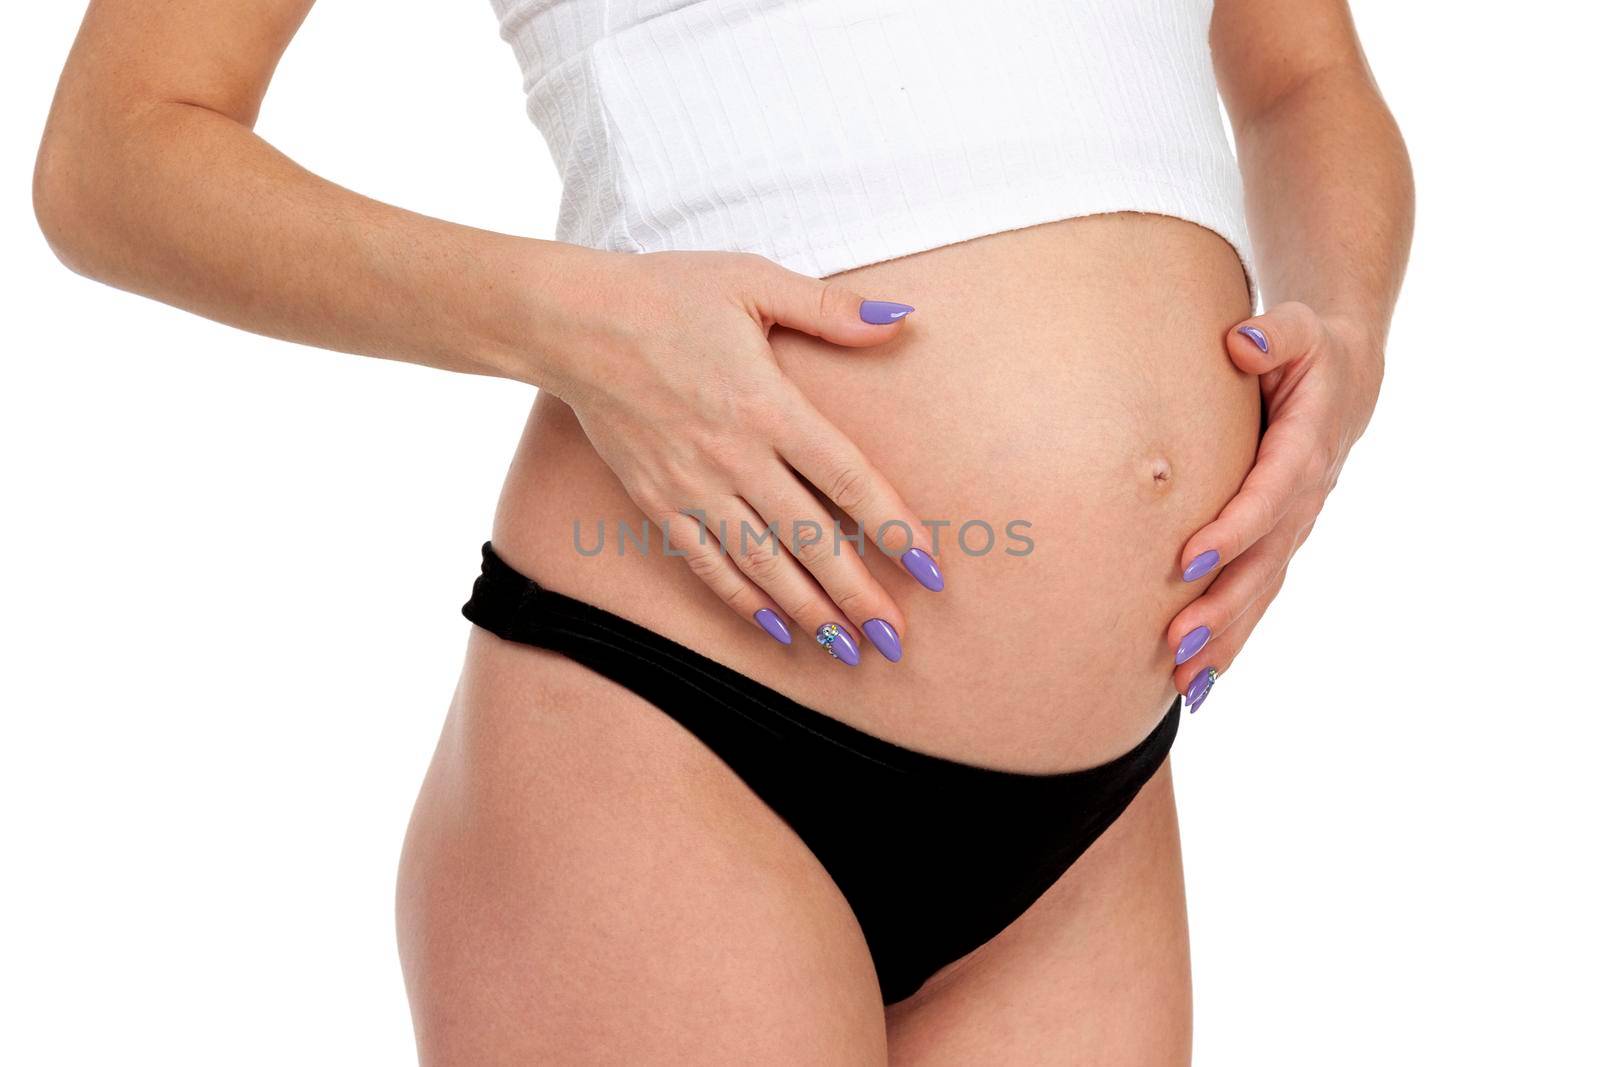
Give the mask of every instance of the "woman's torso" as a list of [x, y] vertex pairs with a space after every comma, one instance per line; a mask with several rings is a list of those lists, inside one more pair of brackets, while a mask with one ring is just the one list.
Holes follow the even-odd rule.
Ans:
[[[786, 649], [731, 613], [678, 559], [616, 547], [617, 523], [639, 528], [641, 517], [559, 399], [540, 395], [508, 474], [491, 537], [506, 561], [542, 583], [633, 619], [828, 714], [908, 747], [1009, 769], [1043, 771], [1090, 766], [1129, 748], [1151, 728], [1173, 696], [1168, 623], [1205, 583], [1183, 583], [1179, 552], [1233, 494], [1253, 462], [1259, 429], [1259, 384], [1233, 367], [1223, 347], [1227, 329], [1250, 312], [1245, 275], [1233, 246], [1209, 229], [1160, 215], [1122, 213], [1070, 219], [998, 233], [845, 272], [854, 289], [915, 304], [902, 336], [879, 349], [845, 350], [780, 327], [771, 340], [784, 372], [875, 462], [921, 517], [943, 521], [939, 557], [947, 589], [934, 595], [869, 547], [867, 564], [905, 611], [904, 660], [893, 665], [865, 648], [860, 668], [844, 668], [802, 635]], [[598, 556], [578, 551], [574, 522], [588, 551], [602, 523], [611, 537]], [[485, 661], [485, 645], [476, 637], [470, 655]]]

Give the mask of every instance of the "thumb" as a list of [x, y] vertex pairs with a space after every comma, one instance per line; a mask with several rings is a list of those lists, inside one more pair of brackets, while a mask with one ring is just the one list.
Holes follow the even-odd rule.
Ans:
[[1226, 344], [1230, 358], [1239, 369], [1251, 374], [1263, 374], [1307, 353], [1314, 344], [1321, 329], [1321, 321], [1311, 308], [1297, 301], [1287, 301], [1270, 307], [1260, 315], [1242, 321], [1229, 331]]
[[761, 311], [774, 322], [821, 338], [835, 344], [853, 347], [876, 345], [898, 336], [903, 319], [915, 309], [910, 305], [886, 300], [868, 299], [841, 282], [817, 279], [781, 268], [770, 275], [763, 294], [758, 299]]

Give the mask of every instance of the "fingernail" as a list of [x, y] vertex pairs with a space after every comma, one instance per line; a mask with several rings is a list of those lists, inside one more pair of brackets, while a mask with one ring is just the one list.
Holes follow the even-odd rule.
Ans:
[[881, 325], [893, 323], [915, 310], [913, 306], [895, 302], [875, 300], [863, 300], [860, 306], [860, 317], [865, 323]]
[[1184, 570], [1182, 576], [1184, 581], [1194, 581], [1210, 572], [1221, 558], [1217, 550], [1209, 550], [1194, 558]]
[[1238, 327], [1237, 332], [1245, 336], [1263, 353], [1267, 353], [1269, 347], [1266, 335], [1259, 329], [1253, 326], [1246, 325]]
[[944, 580], [941, 572], [932, 557], [921, 549], [912, 548], [902, 554], [901, 561], [906, 570], [923, 586], [932, 591], [942, 591], [944, 587]]
[[789, 630], [778, 615], [770, 609], [763, 608], [757, 611], [754, 615], [755, 620], [773, 639], [786, 646], [791, 644], [791, 636]]
[[1185, 695], [1191, 714], [1206, 699], [1217, 677], [1217, 672], [1214, 667], [1207, 666], [1202, 672], [1193, 679]]
[[1200, 626], [1187, 633], [1181, 640], [1176, 652], [1176, 664], [1180, 665], [1186, 662], [1201, 650], [1209, 640], [1211, 632], [1207, 626]]
[[816, 640], [830, 656], [850, 666], [857, 666], [860, 658], [858, 649], [851, 635], [836, 623], [830, 622], [822, 625], [817, 631]]
[[887, 659], [892, 662], [897, 662], [903, 657], [899, 636], [891, 624], [881, 619], [870, 619], [863, 626], [863, 631], [876, 649]]

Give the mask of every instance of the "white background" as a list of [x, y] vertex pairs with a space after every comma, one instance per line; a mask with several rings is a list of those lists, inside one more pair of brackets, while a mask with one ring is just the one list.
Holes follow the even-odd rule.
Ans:
[[[410, 807], [454, 683], [468, 624], [458, 615], [531, 392], [519, 385], [291, 346], [235, 331], [73, 276], [48, 253], [28, 206], [32, 152], [82, 4], [30, 2], [7, 11], [0, 150], [0, 455], [4, 517], [0, 532], [0, 1063], [399, 1064], [415, 1058], [392, 930], [393, 869]], [[1369, 57], [1413, 152], [1420, 202], [1416, 244], [1377, 414], [1267, 620], [1179, 740], [1176, 761], [1193, 930], [1197, 1064], [1597, 1063], [1595, 865], [1596, 694], [1595, 365], [1594, 17], [1582, 5], [1361, 2], [1355, 8]], [[488, 228], [548, 238], [560, 192], [542, 142], [523, 114], [518, 71], [487, 3], [322, 2], [282, 62], [258, 130], [311, 169], [382, 200]]]

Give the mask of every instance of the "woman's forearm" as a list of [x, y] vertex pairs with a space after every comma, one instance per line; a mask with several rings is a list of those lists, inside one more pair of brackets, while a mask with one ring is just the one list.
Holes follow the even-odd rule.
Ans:
[[42, 143], [35, 181], [36, 208], [42, 228], [62, 261], [80, 273], [241, 328], [320, 347], [544, 384], [579, 294], [593, 291], [593, 276], [603, 253], [567, 244], [513, 237], [438, 220], [378, 202], [321, 179], [282, 155], [236, 119], [204, 106], [165, 100], [120, 113], [56, 107]]
[[1349, 322], [1365, 334], [1379, 360], [1405, 269], [1413, 227], [1414, 193], [1409, 156], [1394, 120], [1365, 69], [1352, 63], [1333, 65], [1309, 77], [1259, 113], [1234, 118], [1236, 142], [1245, 182], [1247, 211], [1266, 305], [1290, 299], [1308, 304], [1327, 319]]

